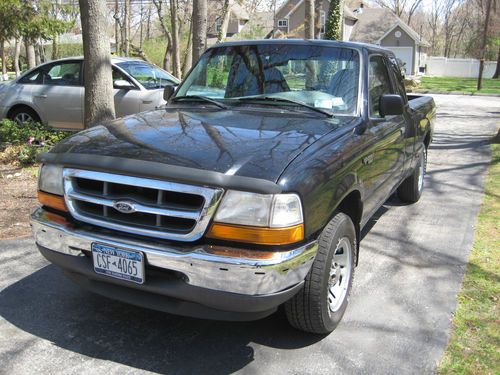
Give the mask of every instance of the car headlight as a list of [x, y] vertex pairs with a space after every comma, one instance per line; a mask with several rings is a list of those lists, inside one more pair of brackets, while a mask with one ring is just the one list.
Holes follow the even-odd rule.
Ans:
[[219, 207], [207, 236], [213, 238], [259, 244], [278, 245], [298, 242], [304, 238], [302, 206], [299, 196], [295, 194], [280, 194], [270, 195], [228, 190], [225, 195]]
[[63, 182], [63, 168], [59, 166], [53, 165], [49, 165], [45, 164], [40, 167], [38, 183], [38, 189], [41, 191], [57, 195], [64, 195]]

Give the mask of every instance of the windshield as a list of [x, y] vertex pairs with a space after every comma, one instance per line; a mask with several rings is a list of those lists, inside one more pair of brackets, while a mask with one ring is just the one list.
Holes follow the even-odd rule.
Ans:
[[179, 82], [177, 79], [165, 71], [153, 65], [144, 62], [136, 61], [128, 61], [117, 63], [117, 65], [124, 70], [147, 89], [156, 89], [163, 88], [167, 85], [178, 84]]
[[[261, 95], [266, 105], [285, 106], [295, 105], [290, 101], [301, 102], [313, 107], [327, 109], [333, 113], [354, 114], [356, 110], [358, 93], [359, 59], [357, 51], [347, 48], [282, 44], [269, 44], [265, 45], [227, 46], [209, 49], [203, 56], [176, 93], [176, 97], [187, 96], [202, 96], [226, 103], [236, 102], [259, 103], [256, 99]], [[270, 97], [286, 100], [265, 100]]]

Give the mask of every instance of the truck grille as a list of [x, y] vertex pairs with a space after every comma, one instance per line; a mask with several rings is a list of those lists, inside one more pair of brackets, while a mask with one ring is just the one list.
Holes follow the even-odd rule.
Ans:
[[64, 178], [65, 200], [71, 215], [77, 220], [91, 224], [135, 234], [165, 239], [185, 241], [195, 241], [203, 235], [209, 222], [222, 195], [224, 190], [177, 183], [91, 171], [72, 169], [64, 169]]

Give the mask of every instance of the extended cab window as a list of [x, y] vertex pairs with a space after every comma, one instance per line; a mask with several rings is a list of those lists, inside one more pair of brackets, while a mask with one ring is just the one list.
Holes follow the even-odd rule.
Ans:
[[369, 102], [370, 112], [370, 117], [380, 117], [379, 109], [380, 97], [385, 94], [389, 94], [393, 93], [387, 67], [384, 58], [381, 56], [378, 55], [370, 57], [368, 77]]

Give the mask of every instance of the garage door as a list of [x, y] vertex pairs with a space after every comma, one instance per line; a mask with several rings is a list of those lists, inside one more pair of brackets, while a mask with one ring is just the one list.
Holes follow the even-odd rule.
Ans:
[[392, 51], [398, 59], [399, 59], [405, 64], [404, 67], [407, 75], [412, 75], [413, 73], [413, 66], [412, 62], [413, 58], [413, 48], [411, 47], [389, 47], [386, 46], [382, 47]]

